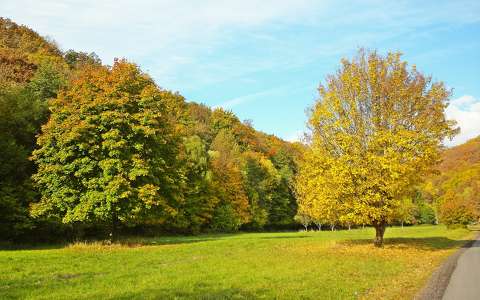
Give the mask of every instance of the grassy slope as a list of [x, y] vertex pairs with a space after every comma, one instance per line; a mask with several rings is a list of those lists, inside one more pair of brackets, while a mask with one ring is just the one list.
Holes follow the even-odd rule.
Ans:
[[375, 249], [369, 244], [374, 231], [370, 229], [332, 232], [284, 233], [259, 233], [230, 235], [212, 235], [192, 237], [158, 238], [138, 241], [130, 240], [128, 245], [103, 246], [98, 244], [85, 245], [80, 244], [49, 249], [11, 250], [0, 250], [0, 298], [38, 298], [42, 299], [107, 298], [233, 298], [237, 299], [260, 298], [310, 298], [314, 299], [345, 298], [411, 298], [425, 282], [432, 271], [444, 258], [474, 235], [465, 229], [447, 230], [442, 226], [422, 226], [406, 228], [387, 228], [385, 249]]

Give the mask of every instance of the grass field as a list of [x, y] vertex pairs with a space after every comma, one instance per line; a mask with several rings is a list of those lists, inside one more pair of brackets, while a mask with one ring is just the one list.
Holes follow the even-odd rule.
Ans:
[[370, 243], [375, 231], [371, 229], [329, 232], [267, 233], [250, 233], [230, 235], [206, 235], [191, 237], [165, 237], [146, 239], [129, 239], [120, 245], [104, 246], [99, 243], [10, 250], [0, 250], [0, 299], [21, 298], [34, 299], [123, 299], [140, 298], [171, 299], [195, 298], [206, 299], [249, 299], [253, 298], [312, 299], [411, 298], [423, 285], [432, 271], [450, 254], [472, 237], [474, 233], [465, 229], [448, 230], [442, 226], [416, 226], [418, 227], [387, 228], [385, 249], [376, 249]]

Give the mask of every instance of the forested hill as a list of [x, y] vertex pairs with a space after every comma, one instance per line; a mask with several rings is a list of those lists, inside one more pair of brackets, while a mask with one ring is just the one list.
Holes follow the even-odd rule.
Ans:
[[49, 62], [53, 64], [63, 64], [62, 52], [53, 43], [46, 40], [35, 32], [25, 26], [20, 26], [8, 19], [0, 18], [0, 78], [3, 82], [7, 81], [19, 83], [24, 83], [31, 80], [34, 75], [39, 68]]
[[95, 54], [69, 50], [65, 52], [27, 27], [18, 25], [8, 19], [0, 19], [0, 240], [30, 237], [49, 239], [60, 234], [101, 233], [107, 226], [115, 226], [120, 230], [127, 228], [152, 228], [177, 232], [226, 231], [292, 226], [297, 209], [292, 184], [302, 146], [255, 130], [250, 122], [242, 122], [232, 112], [186, 101], [180, 94], [159, 88], [149, 75], [130, 62], [118, 59], [110, 66], [104, 65]]
[[461, 168], [472, 165], [476, 163], [480, 162], [480, 136], [470, 140], [465, 143], [445, 150], [442, 155], [442, 161], [439, 166], [439, 170], [443, 172]]
[[457, 146], [445, 150], [442, 155], [442, 161], [438, 167], [439, 173], [428, 179], [423, 189], [424, 193], [431, 201], [436, 203], [440, 221], [446, 224], [461, 224], [465, 225], [478, 220], [480, 213], [480, 136]]

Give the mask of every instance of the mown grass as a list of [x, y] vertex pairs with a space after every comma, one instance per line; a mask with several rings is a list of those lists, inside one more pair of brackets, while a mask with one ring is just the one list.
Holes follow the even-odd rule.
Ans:
[[125, 239], [122, 243], [108, 246], [97, 243], [88, 244], [82, 243], [66, 246], [17, 250], [0, 250], [0, 298], [53, 299], [181, 299], [185, 298], [204, 299], [347, 299], [370, 298], [411, 299], [424, 284], [433, 270], [450, 254], [463, 245], [474, 233], [465, 229], [448, 230], [442, 226], [418, 226], [401, 228], [388, 228], [386, 234], [386, 246], [382, 249], [376, 249], [370, 244], [374, 233], [372, 229], [328, 232], [268, 233], [250, 233], [230, 235], [205, 235], [193, 237], [164, 237], [144, 239], [136, 238]]

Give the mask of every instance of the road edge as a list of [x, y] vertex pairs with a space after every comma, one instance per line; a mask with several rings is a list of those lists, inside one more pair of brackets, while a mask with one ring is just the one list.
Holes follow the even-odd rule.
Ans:
[[458, 260], [460, 256], [476, 242], [476, 240], [480, 239], [480, 233], [474, 234], [473, 240], [469, 241], [453, 254], [448, 257], [432, 274], [424, 287], [417, 294], [414, 298], [416, 300], [440, 300], [442, 299], [448, 285], [451, 277], [457, 265]]

